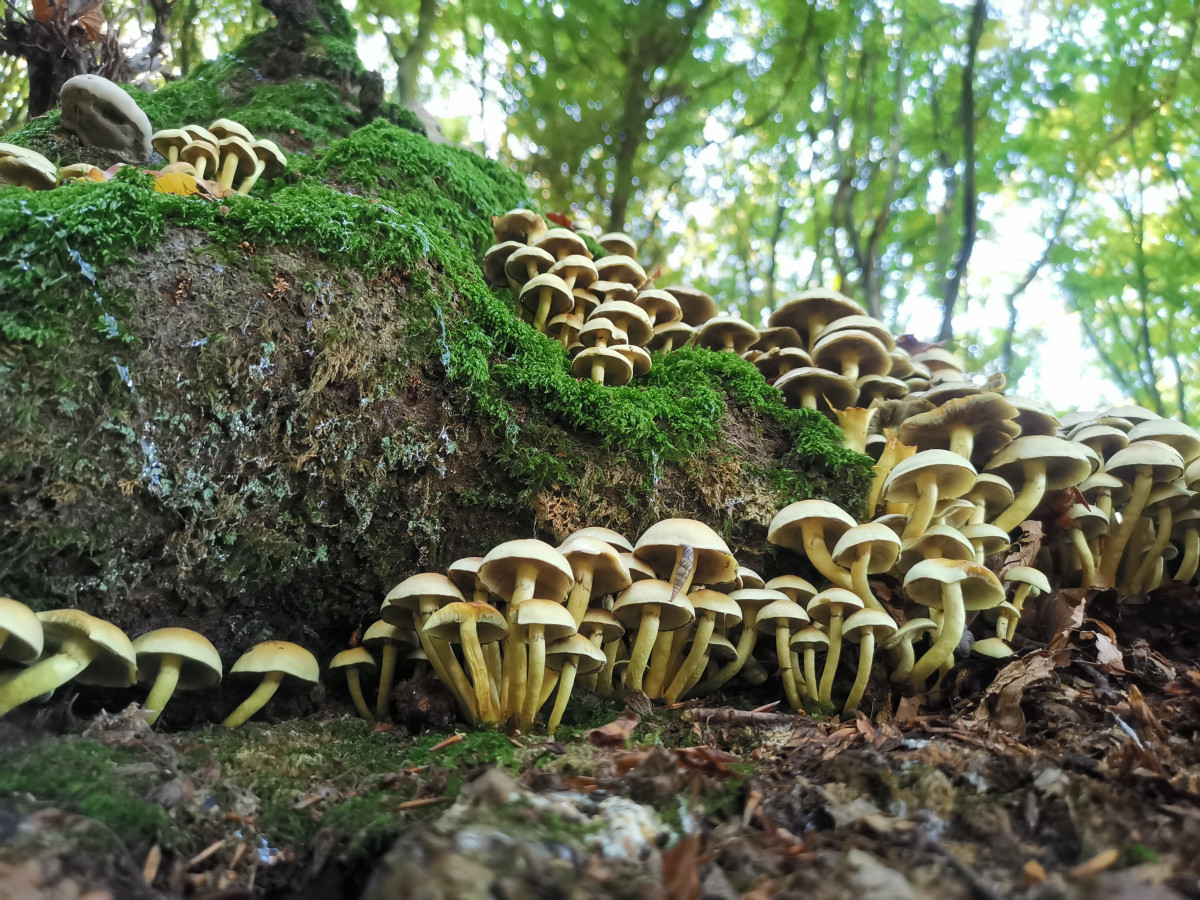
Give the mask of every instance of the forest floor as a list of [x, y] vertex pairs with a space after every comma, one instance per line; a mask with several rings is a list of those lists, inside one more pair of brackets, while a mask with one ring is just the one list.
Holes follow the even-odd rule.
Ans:
[[873, 684], [874, 714], [838, 723], [750, 708], [764, 698], [720, 695], [666, 709], [629, 696], [630, 706], [583, 696], [554, 740], [454, 728], [452, 708], [431, 682], [407, 681], [394, 691], [397, 724], [371, 730], [360, 719], [330, 714], [225, 729], [208, 726], [175, 733], [148, 728], [137, 707], [79, 718], [67, 698], [10, 716], [0, 728], [0, 898], [282, 897], [543, 898], [608, 897], [684, 900], [805, 896], [870, 898], [943, 897], [1200, 897], [1200, 666], [1200, 599], [1178, 586], [1118, 605], [1111, 597], [1061, 591], [1043, 605], [1034, 630], [1050, 638], [1026, 646], [1008, 665], [960, 662], [940, 704], [923, 697], [889, 697], [887, 684]]

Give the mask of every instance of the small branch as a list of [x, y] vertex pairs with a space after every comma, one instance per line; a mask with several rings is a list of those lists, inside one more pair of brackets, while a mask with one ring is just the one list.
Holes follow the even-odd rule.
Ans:
[[681, 716], [682, 721], [711, 725], [723, 725], [769, 729], [776, 729], [794, 727], [804, 720], [803, 716], [790, 714], [739, 710], [728, 707], [721, 708], [696, 708], [684, 711]]

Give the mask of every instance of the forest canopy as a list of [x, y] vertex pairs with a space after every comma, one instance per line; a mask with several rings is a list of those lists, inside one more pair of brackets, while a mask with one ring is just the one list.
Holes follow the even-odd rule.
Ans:
[[[544, 207], [605, 231], [630, 230], [651, 262], [710, 286], [724, 308], [755, 322], [794, 291], [821, 284], [846, 290], [897, 331], [960, 344], [978, 370], [1003, 372], [1022, 389], [1063, 405], [1093, 399], [1036, 379], [1063, 379], [1063, 361], [1086, 359], [1073, 347], [1086, 346], [1109, 399], [1125, 397], [1188, 422], [1200, 397], [1197, 353], [1200, 232], [1197, 225], [1199, 60], [1194, 52], [1200, 9], [1189, 0], [992, 0], [861, 0], [797, 3], [786, 0], [642, 0], [359, 0], [346, 3], [366, 65], [381, 70], [392, 102], [425, 105], [440, 116], [446, 135], [516, 167]], [[0, 120], [7, 131], [55, 106], [57, 88], [70, 75], [91, 71], [151, 89], [180, 78], [272, 21], [270, 6], [253, 0], [8, 1], [0, 33]]]

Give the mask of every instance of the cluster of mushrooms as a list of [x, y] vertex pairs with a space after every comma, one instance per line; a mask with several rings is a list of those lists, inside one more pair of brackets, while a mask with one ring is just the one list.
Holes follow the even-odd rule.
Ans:
[[[110, 688], [132, 687], [136, 682], [153, 683], [144, 705], [149, 723], [157, 721], [175, 691], [208, 689], [220, 683], [224, 672], [219, 653], [207, 638], [192, 629], [177, 627], [159, 628], [132, 640], [115, 625], [77, 609], [58, 609], [35, 613], [21, 602], [0, 596], [0, 662], [21, 667], [0, 670], [0, 716], [67, 683]], [[285, 679], [315, 684], [319, 676], [317, 659], [307, 650], [293, 642], [265, 641], [249, 649], [231, 666], [230, 675], [260, 678], [257, 688], [223, 722], [228, 727], [237, 727], [259, 711], [271, 698]]]
[[[596, 261], [584, 240], [568, 227], [548, 228], [541, 215], [520, 208], [492, 220], [496, 243], [487, 250], [482, 263], [485, 276], [492, 285], [510, 285], [516, 300], [516, 313], [537, 330], [561, 342], [571, 355], [574, 376], [617, 387], [649, 371], [652, 362], [648, 351], [666, 352], [682, 346], [705, 331], [706, 323], [726, 321], [717, 317], [717, 305], [711, 296], [687, 284], [656, 289], [636, 259], [636, 244], [627, 236], [617, 232], [600, 235], [597, 242], [608, 253]], [[715, 332], [707, 338], [722, 345], [725, 339]]]
[[[221, 197], [235, 192], [246, 195], [260, 178], [276, 178], [286, 170], [287, 159], [276, 144], [268, 140], [256, 140], [246, 128], [229, 119], [219, 119], [206, 128], [196, 125], [156, 132], [151, 139], [151, 145], [167, 162], [161, 169], [148, 173], [155, 177], [157, 188], [162, 192], [188, 195], [198, 193], [201, 184], [212, 195]], [[87, 163], [79, 163], [59, 168], [43, 155], [26, 148], [0, 142], [0, 185], [14, 185], [36, 190], [47, 190], [70, 181], [106, 181], [125, 165], [120, 164], [104, 170]]]

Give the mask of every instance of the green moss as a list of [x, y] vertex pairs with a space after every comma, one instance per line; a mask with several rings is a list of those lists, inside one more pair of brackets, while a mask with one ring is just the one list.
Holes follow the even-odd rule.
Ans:
[[156, 841], [168, 847], [177, 845], [182, 837], [162, 806], [140, 800], [155, 784], [144, 776], [124, 779], [117, 775], [118, 767], [141, 760], [132, 749], [102, 745], [99, 741], [59, 739], [20, 749], [0, 750], [0, 795], [32, 795], [37, 801], [49, 801], [99, 821], [129, 843]]

